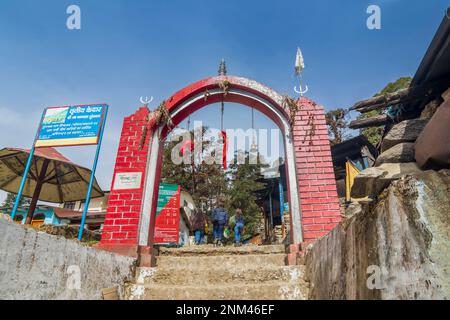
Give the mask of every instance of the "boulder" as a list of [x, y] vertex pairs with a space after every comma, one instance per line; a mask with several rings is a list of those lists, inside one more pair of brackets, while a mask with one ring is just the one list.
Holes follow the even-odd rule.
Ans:
[[417, 173], [422, 172], [414, 161], [409, 163], [385, 163], [377, 167], [373, 167], [363, 170], [355, 177], [351, 192], [351, 198], [362, 198], [367, 197], [374, 198], [393, 181], [399, 179], [408, 174]]
[[375, 166], [378, 166], [384, 163], [404, 163], [411, 162], [415, 161], [414, 148], [414, 143], [408, 142], [403, 142], [405, 143], [400, 143], [390, 148], [379, 155], [375, 162]]
[[441, 96], [445, 101], [449, 100], [450, 98], [450, 86]]
[[433, 168], [437, 169], [440, 168], [450, 168], [450, 100], [447, 99], [437, 110], [417, 139], [414, 149], [415, 151], [415, 160], [421, 168], [428, 169]]
[[394, 125], [391, 129], [383, 139], [381, 143], [381, 151], [383, 152], [394, 146], [404, 142], [415, 142], [417, 138], [420, 134], [426, 125], [429, 120], [423, 119], [414, 119], [410, 120], [406, 120]]
[[382, 179], [386, 173], [383, 169], [376, 167], [372, 167], [366, 169], [362, 171], [355, 177], [353, 185], [351, 191], [351, 198], [363, 198], [367, 196], [372, 197], [376, 195], [381, 190], [386, 186], [379, 186], [378, 184], [380, 179]]
[[437, 99], [430, 101], [424, 108], [422, 112], [421, 111], [420, 119], [431, 119], [434, 114], [439, 106], [442, 104], [443, 100], [441, 99]]

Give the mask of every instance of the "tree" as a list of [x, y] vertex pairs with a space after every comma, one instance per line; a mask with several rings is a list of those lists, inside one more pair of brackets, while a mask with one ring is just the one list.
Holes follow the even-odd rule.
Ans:
[[348, 128], [348, 111], [341, 108], [327, 112], [325, 116], [326, 118], [326, 122], [328, 127], [328, 131], [331, 145], [339, 144], [344, 141], [347, 137], [346, 131]]
[[[262, 192], [266, 187], [261, 174], [261, 168], [268, 166], [261, 155], [257, 155], [258, 159], [257, 164], [250, 164], [250, 155], [247, 151], [243, 155], [245, 160], [244, 163], [237, 163], [238, 155], [242, 155], [242, 151], [236, 152], [234, 159], [227, 171], [223, 169], [221, 164], [208, 164], [204, 161], [200, 162], [193, 162], [194, 158], [199, 157], [199, 153], [204, 154], [210, 154], [210, 148], [214, 148], [216, 142], [210, 141], [203, 141], [201, 150], [195, 155], [195, 151], [191, 153], [191, 163], [185, 164], [175, 164], [171, 159], [172, 150], [180, 141], [171, 140], [166, 140], [165, 145], [163, 163], [161, 175], [161, 181], [165, 183], [171, 183], [180, 185], [182, 189], [188, 191], [193, 198], [198, 208], [202, 209], [202, 203], [204, 206], [204, 213], [210, 216], [212, 208], [216, 205], [216, 201], [220, 198], [225, 198], [226, 206], [230, 216], [234, 215], [235, 208], [241, 208], [243, 212], [246, 224], [244, 237], [252, 235], [257, 231], [260, 215], [260, 207], [258, 204], [262, 198]], [[190, 133], [192, 141], [195, 133], [191, 131]], [[206, 131], [206, 128], [201, 129]]]
[[[7, 208], [12, 209], [14, 206], [15, 202], [17, 198], [17, 194], [16, 194], [9, 192], [8, 192], [6, 197], [2, 205]], [[23, 196], [19, 202], [19, 208], [25, 206], [29, 206], [30, 202], [30, 199]]]
[[[410, 77], [402, 77], [394, 81], [389, 83], [378, 93], [373, 96], [378, 96], [387, 93], [392, 93], [397, 91], [408, 87], [411, 82], [412, 78]], [[379, 126], [377, 127], [371, 127], [365, 128], [360, 131], [374, 146], [378, 145], [382, 138], [384, 130], [384, 126]], [[367, 113], [363, 113], [356, 118], [363, 119], [373, 117], [384, 113], [380, 110], [373, 110]]]
[[[209, 164], [204, 161], [193, 161], [198, 158], [216, 145], [211, 141], [203, 141], [201, 149], [196, 153], [195, 150], [190, 153], [190, 163], [175, 164], [171, 159], [172, 150], [180, 141], [174, 141], [166, 140], [165, 144], [163, 162], [161, 177], [162, 182], [167, 183], [171, 183], [180, 185], [182, 189], [190, 193], [194, 200], [198, 208], [205, 206], [205, 213], [209, 213], [210, 209], [218, 198], [227, 194], [227, 183], [226, 172], [222, 169], [221, 165], [215, 163]], [[191, 130], [189, 133], [191, 137], [191, 141], [194, 141], [195, 132]], [[203, 135], [209, 128], [202, 127]]]
[[230, 213], [234, 213], [235, 209], [240, 208], [243, 212], [245, 223], [245, 230], [244, 237], [253, 235], [257, 232], [258, 224], [260, 220], [260, 207], [258, 203], [261, 199], [261, 192], [266, 188], [266, 184], [261, 173], [261, 168], [268, 167], [261, 155], [257, 155], [258, 159], [257, 164], [250, 164], [250, 154], [246, 151], [244, 155], [245, 159], [244, 163], [237, 163], [238, 153], [243, 151], [238, 151], [235, 155], [234, 161], [230, 166], [229, 172], [230, 180], [230, 187], [228, 195], [227, 209]]

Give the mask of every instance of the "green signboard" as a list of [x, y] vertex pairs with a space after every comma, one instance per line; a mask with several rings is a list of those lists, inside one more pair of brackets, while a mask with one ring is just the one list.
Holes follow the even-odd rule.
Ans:
[[155, 226], [155, 231], [154, 242], [160, 244], [178, 244], [179, 238], [180, 208], [180, 188], [178, 185], [161, 183], [159, 188]]

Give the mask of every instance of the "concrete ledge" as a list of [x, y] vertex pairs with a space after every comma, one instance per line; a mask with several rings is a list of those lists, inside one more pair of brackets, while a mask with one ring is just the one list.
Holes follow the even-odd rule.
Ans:
[[274, 254], [285, 253], [286, 251], [285, 245], [245, 245], [237, 247], [231, 246], [226, 246], [216, 247], [210, 243], [206, 245], [197, 245], [188, 246], [180, 248], [175, 248], [159, 247], [159, 255], [182, 256], [186, 256], [193, 255], [197, 256], [206, 255], [210, 256], [213, 255], [224, 255], [235, 254], [239, 255], [260, 254]]
[[124, 256], [126, 256], [134, 258], [138, 258], [138, 246], [136, 245], [114, 244], [104, 244], [100, 243], [94, 246], [95, 250], [96, 249], [114, 253]]

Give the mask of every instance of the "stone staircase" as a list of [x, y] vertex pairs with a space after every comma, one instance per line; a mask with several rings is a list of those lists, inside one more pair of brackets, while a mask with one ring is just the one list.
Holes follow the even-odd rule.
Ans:
[[126, 299], [137, 300], [211, 300], [219, 299], [232, 300], [273, 300], [278, 299], [303, 300], [308, 298], [308, 283], [304, 281], [304, 265], [286, 266], [285, 262], [286, 258], [285, 247], [281, 245], [229, 247], [215, 247], [207, 245], [178, 248], [161, 248], [157, 260], [157, 266], [153, 268], [137, 268], [135, 282], [127, 284], [125, 288]]

